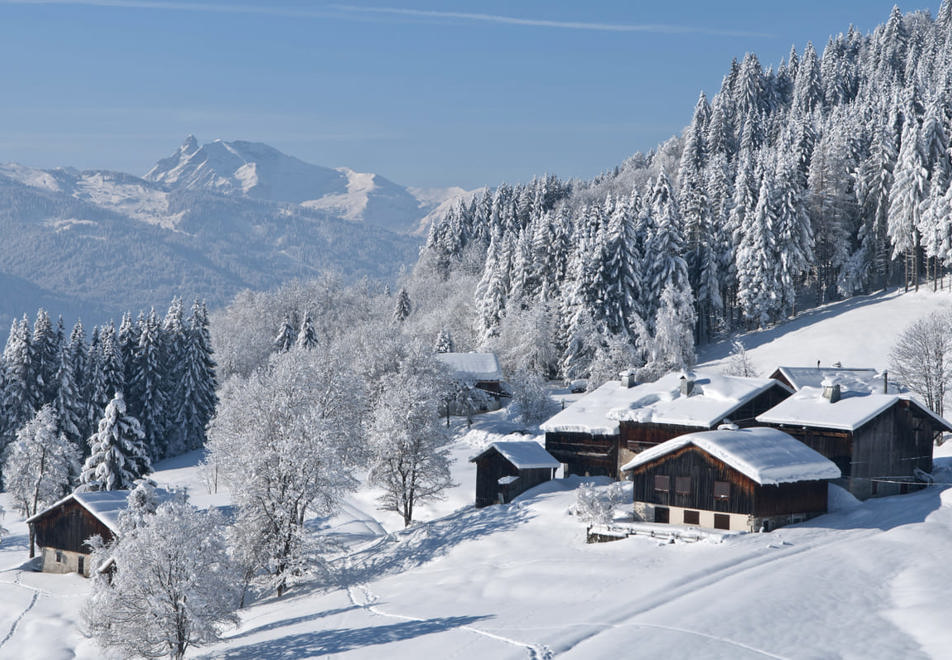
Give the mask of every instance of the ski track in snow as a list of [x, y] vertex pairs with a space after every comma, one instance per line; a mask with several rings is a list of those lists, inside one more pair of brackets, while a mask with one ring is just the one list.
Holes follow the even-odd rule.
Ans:
[[610, 630], [627, 627], [646, 627], [686, 633], [719, 641], [772, 658], [784, 658], [773, 653], [732, 640], [692, 630], [655, 624], [638, 622], [633, 620], [685, 597], [694, 596], [701, 590], [722, 585], [725, 579], [736, 577], [747, 572], [762, 569], [771, 564], [787, 561], [797, 556], [847, 543], [851, 543], [862, 537], [873, 537], [879, 533], [878, 529], [863, 529], [828, 542], [815, 542], [793, 549], [788, 545], [768, 546], [780, 553], [758, 554], [742, 561], [731, 561], [685, 578], [673, 589], [668, 584], [662, 593], [640, 599], [641, 605], [631, 609], [608, 622], [578, 624], [600, 628], [588, 634], [584, 635], [563, 648], [558, 649], [558, 653], [566, 653]]
[[27, 606], [13, 622], [9, 631], [5, 637], [0, 642], [1, 649], [14, 635], [19, 624], [35, 605], [41, 592], [37, 589], [21, 584], [20, 581], [22, 575], [22, 571], [17, 573], [14, 582], [8, 584], [31, 590], [34, 592], [30, 602]]
[[[422, 622], [426, 620], [415, 617], [384, 612], [373, 604], [379, 599], [363, 584], [356, 587], [347, 587], [348, 597], [354, 605], [363, 608], [375, 615], [385, 617], [408, 621]], [[526, 649], [531, 660], [550, 660], [553, 656], [552, 652], [547, 646], [539, 644], [532, 644], [516, 640], [475, 628], [471, 626], [463, 626], [459, 629], [511, 645]], [[358, 590], [362, 597], [358, 598], [353, 594]]]

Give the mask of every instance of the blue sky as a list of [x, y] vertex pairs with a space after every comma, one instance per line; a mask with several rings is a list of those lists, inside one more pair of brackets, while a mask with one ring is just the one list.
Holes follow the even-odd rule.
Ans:
[[[527, 180], [535, 174], [590, 177], [678, 132], [688, 121], [699, 91], [715, 94], [731, 59], [755, 51], [765, 64], [776, 64], [795, 43], [799, 52], [809, 39], [821, 50], [829, 35], [846, 30], [852, 22], [864, 33], [887, 19], [894, 0], [849, 0], [616, 2], [443, 2], [415, 0], [367, 2], [128, 0], [0, 0], [0, 57], [4, 63], [0, 125], [0, 161], [17, 161], [33, 166], [119, 169], [142, 175], [159, 158], [171, 153], [190, 132], [203, 141], [219, 138], [264, 141], [312, 163], [378, 172], [404, 185], [469, 187]], [[939, 0], [900, 8], [937, 10]]]

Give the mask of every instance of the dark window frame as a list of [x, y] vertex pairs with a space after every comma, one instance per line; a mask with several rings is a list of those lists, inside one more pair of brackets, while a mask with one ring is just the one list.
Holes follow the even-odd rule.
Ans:
[[661, 493], [670, 493], [670, 477], [667, 475], [654, 475], [654, 491]]
[[700, 525], [700, 512], [696, 510], [684, 510], [683, 515], [683, 520], [684, 524], [696, 525]]
[[675, 478], [675, 493], [678, 495], [690, 495], [691, 491], [691, 476], [679, 476]]
[[713, 494], [715, 501], [728, 501], [730, 498], [731, 485], [729, 481], [714, 481]]

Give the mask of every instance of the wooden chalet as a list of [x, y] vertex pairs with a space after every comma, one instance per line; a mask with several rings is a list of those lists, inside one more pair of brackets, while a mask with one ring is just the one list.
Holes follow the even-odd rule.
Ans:
[[831, 460], [840, 468], [842, 475], [835, 483], [847, 489], [859, 499], [903, 493], [923, 487], [930, 479], [934, 441], [944, 432], [952, 432], [952, 425], [909, 395], [873, 392], [868, 385], [848, 380], [828, 379], [821, 382], [821, 387], [804, 386], [793, 396], [757, 417], [759, 423], [783, 430]]
[[560, 466], [560, 462], [550, 455], [538, 442], [530, 441], [503, 441], [495, 442], [469, 460], [477, 464], [476, 491], [475, 507], [479, 508], [498, 503], [507, 503], [523, 492], [554, 477], [555, 470]]
[[671, 373], [654, 382], [637, 384], [630, 372], [623, 372], [619, 380], [609, 382], [583, 397], [541, 425], [546, 434], [546, 449], [566, 467], [565, 474], [621, 477], [621, 467], [640, 452], [686, 433], [714, 429], [729, 422], [742, 427], [754, 425], [755, 417], [791, 395], [792, 389], [772, 379], [748, 378], [702, 373]]
[[[465, 382], [486, 393], [491, 403], [485, 410], [494, 410], [501, 407], [501, 399], [509, 396], [507, 391], [503, 384], [503, 375], [497, 357], [492, 353], [478, 353], [474, 352], [462, 353], [450, 352], [448, 353], [436, 353], [435, 358], [446, 366], [458, 381]], [[467, 414], [478, 411], [457, 411], [458, 414]]]
[[826, 512], [828, 481], [841, 475], [834, 463], [789, 435], [775, 428], [752, 428], [698, 432], [677, 437], [640, 453], [622, 468], [632, 481], [635, 515], [643, 521], [686, 525], [727, 530], [768, 531], [783, 525], [801, 521]]
[[117, 522], [119, 514], [127, 508], [128, 489], [115, 491], [77, 492], [62, 499], [27, 520], [34, 530], [37, 545], [41, 552], [43, 572], [62, 573], [76, 572], [87, 577], [90, 573], [89, 558], [92, 551], [86, 541], [97, 534], [106, 542], [115, 538], [118, 532]]

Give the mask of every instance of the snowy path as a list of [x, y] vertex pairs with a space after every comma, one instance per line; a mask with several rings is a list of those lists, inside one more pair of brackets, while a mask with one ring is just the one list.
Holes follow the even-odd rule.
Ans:
[[[354, 605], [365, 609], [375, 615], [409, 621], [425, 622], [425, 619], [415, 617], [384, 612], [374, 604], [379, 600], [366, 586], [360, 585], [356, 587], [347, 587], [348, 596]], [[550, 660], [553, 656], [551, 651], [547, 646], [540, 644], [532, 644], [519, 641], [479, 629], [472, 626], [467, 625], [459, 628], [459, 629], [516, 647], [524, 648], [528, 653], [531, 660]], [[355, 597], [356, 592], [361, 597]]]
[[21, 584], [22, 571], [17, 570], [15, 578], [13, 582], [5, 582], [4, 584], [15, 586], [25, 589], [32, 590], [32, 597], [29, 603], [26, 607], [12, 623], [7, 635], [0, 641], [0, 649], [2, 649], [13, 636], [21, 622], [34, 607], [41, 592], [38, 589]]

